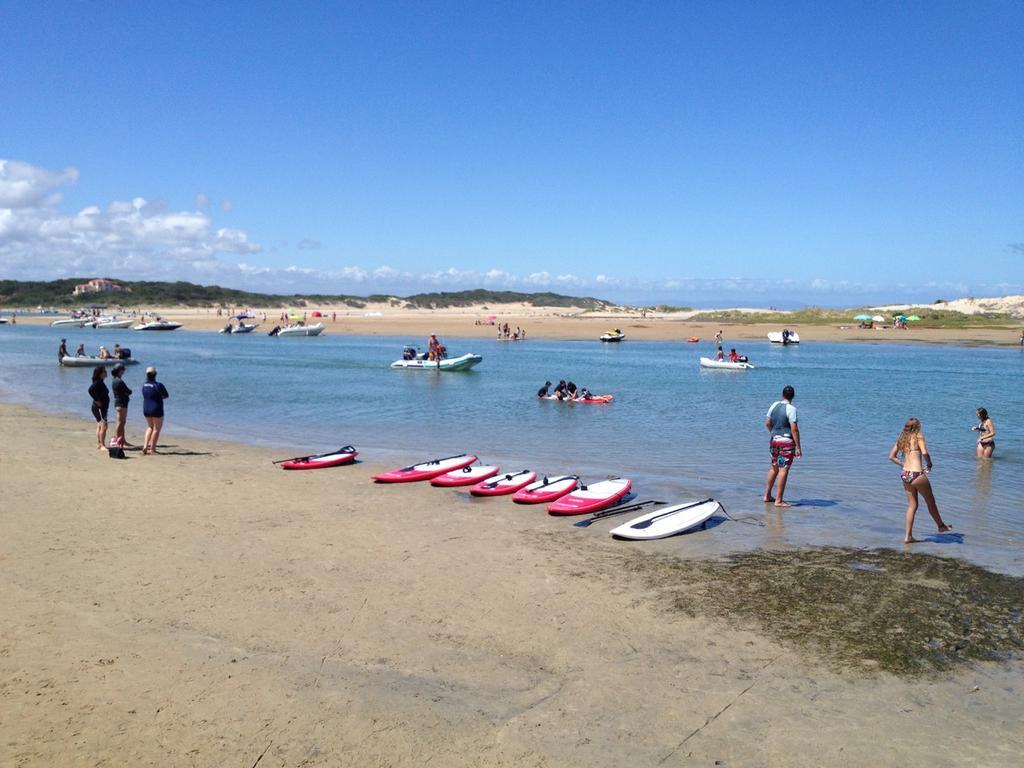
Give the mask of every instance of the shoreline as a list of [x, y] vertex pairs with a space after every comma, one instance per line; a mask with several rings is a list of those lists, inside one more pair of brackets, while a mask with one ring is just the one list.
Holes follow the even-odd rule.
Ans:
[[[594, 341], [611, 327], [619, 327], [626, 333], [626, 340], [684, 343], [691, 337], [700, 338], [700, 344], [713, 344], [716, 331], [723, 330], [724, 343], [766, 342], [768, 332], [787, 327], [800, 333], [802, 341], [895, 344], [941, 344], [974, 346], [1019, 347], [1019, 327], [914, 328], [903, 330], [890, 328], [860, 329], [852, 321], [848, 326], [787, 324], [783, 312], [777, 324], [694, 321], [678, 315], [653, 314], [643, 317], [635, 313], [597, 313], [551, 308], [525, 308], [517, 306], [489, 309], [471, 308], [452, 310], [354, 310], [350, 307], [325, 309], [323, 318], [307, 317], [307, 323], [324, 322], [326, 334], [370, 336], [407, 336], [411, 342], [424, 344], [429, 332], [444, 337], [494, 339], [498, 326], [476, 323], [492, 314], [502, 323], [508, 323], [513, 330], [518, 326], [527, 330], [527, 339]], [[172, 308], [161, 308], [149, 312], [182, 323], [185, 330], [217, 332], [227, 324], [229, 317], [216, 315], [216, 310]], [[256, 312], [261, 325], [253, 334], [265, 333], [281, 322], [279, 313], [268, 312], [266, 321], [262, 320], [262, 312]], [[54, 316], [19, 316], [18, 324], [49, 325]], [[68, 333], [93, 332], [91, 328], [69, 328]], [[118, 332], [102, 331], [103, 338]], [[332, 312], [337, 312], [337, 320], [332, 319]]]
[[[845, 765], [1016, 765], [1024, 740], [1018, 729], [1024, 668], [1020, 661], [963, 664], [926, 674], [892, 674], [860, 657], [851, 665], [819, 648], [795, 645], [748, 618], [706, 601], [672, 596], [682, 582], [708, 587], [727, 577], [708, 544], [718, 533], [638, 546], [610, 540], [607, 523], [580, 530], [536, 510], [417, 485], [379, 486], [369, 482], [373, 462], [317, 472], [284, 472], [270, 465], [271, 449], [168, 434], [165, 455], [114, 461], [91, 446], [92, 422], [0, 403], [0, 463], [5, 501], [0, 539], [1, 611], [7, 620], [0, 632], [0, 685], [7, 732], [0, 752], [11, 764], [252, 764], [262, 755], [282, 764], [478, 765], [602, 766], [708, 763], [820, 765], [824, 753]], [[886, 575], [902, 558], [867, 571], [822, 562], [823, 550], [804, 550], [819, 559], [812, 564], [773, 554], [781, 586], [809, 567], [834, 569], [841, 592], [851, 595], [851, 576], [914, 595], [931, 589], [919, 577]], [[673, 568], [696, 568], [681, 582]]]

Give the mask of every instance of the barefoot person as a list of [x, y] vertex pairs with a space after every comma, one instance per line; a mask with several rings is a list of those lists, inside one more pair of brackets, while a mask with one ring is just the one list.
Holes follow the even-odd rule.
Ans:
[[[918, 541], [913, 536], [913, 524], [919, 504], [918, 499], [919, 494], [923, 496], [929, 511], [941, 534], [952, 530], [952, 526], [945, 524], [941, 518], [927, 474], [933, 468], [919, 419], [911, 418], [906, 422], [903, 430], [890, 452], [889, 460], [902, 467], [901, 478], [908, 503], [906, 514], [904, 543], [914, 543]], [[898, 458], [902, 453], [902, 461]]]
[[[767, 413], [765, 425], [771, 436], [770, 441], [771, 466], [768, 472], [763, 501], [767, 503], [774, 502], [776, 507], [791, 507], [783, 498], [789, 472], [793, 461], [802, 455], [797, 410], [791, 403], [796, 393], [792, 386], [786, 385], [782, 391], [782, 399], [773, 403]], [[778, 484], [775, 496], [771, 495], [777, 479]]]
[[92, 377], [92, 383], [88, 390], [92, 403], [91, 411], [96, 421], [97, 450], [105, 450], [110, 395], [105, 380], [107, 373], [105, 366], [97, 366], [94, 370]]
[[151, 366], [146, 369], [146, 380], [142, 390], [144, 401], [143, 409], [147, 424], [144, 440], [143, 454], [157, 454], [157, 444], [162, 427], [164, 416], [163, 401], [168, 398], [169, 394], [164, 385], [156, 380], [157, 370]]
[[125, 428], [129, 401], [132, 391], [123, 380], [122, 377], [126, 369], [123, 364], [116, 364], [112, 370], [112, 383], [111, 387], [116, 415], [115, 437], [119, 438], [123, 447], [132, 447], [125, 439]]
[[972, 431], [976, 431], [980, 432], [977, 442], [976, 450], [978, 458], [991, 458], [995, 447], [995, 439], [996, 429], [994, 423], [985, 408], [978, 408], [976, 413], [980, 421], [979, 425], [972, 428]]

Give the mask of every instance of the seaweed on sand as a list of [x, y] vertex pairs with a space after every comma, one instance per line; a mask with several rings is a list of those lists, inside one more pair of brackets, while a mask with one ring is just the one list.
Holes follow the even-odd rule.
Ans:
[[758, 551], [733, 555], [722, 560], [684, 560], [635, 552], [626, 556], [626, 567], [671, 596], [671, 608], [692, 615], [714, 615], [741, 626], [753, 623], [772, 639], [786, 646], [810, 648], [835, 666], [865, 670], [882, 670], [901, 675], [935, 672], [969, 661], [1018, 659], [1024, 649], [1021, 624], [1024, 601], [1024, 579], [994, 573], [970, 563], [925, 554], [833, 548], [786, 551]]

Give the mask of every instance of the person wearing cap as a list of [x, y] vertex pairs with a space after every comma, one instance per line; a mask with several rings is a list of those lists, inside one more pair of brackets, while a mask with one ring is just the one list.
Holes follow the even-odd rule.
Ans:
[[143, 454], [156, 454], [158, 441], [163, 424], [164, 414], [163, 401], [169, 397], [169, 393], [163, 384], [156, 380], [157, 370], [151, 366], [146, 369], [146, 381], [143, 386], [142, 392], [144, 400], [143, 410], [147, 425], [144, 439]]
[[99, 351], [99, 359], [105, 360], [107, 359], [111, 359], [111, 355], [105, 346], [100, 346]]

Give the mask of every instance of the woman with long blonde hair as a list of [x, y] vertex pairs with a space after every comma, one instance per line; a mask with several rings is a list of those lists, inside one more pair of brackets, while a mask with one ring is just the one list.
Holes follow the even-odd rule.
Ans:
[[940, 515], [927, 474], [932, 468], [932, 462], [921, 427], [921, 421], [916, 418], [910, 418], [906, 422], [889, 455], [889, 460], [901, 466], [901, 478], [908, 503], [906, 514], [904, 543], [914, 543], [918, 541], [913, 536], [913, 524], [919, 504], [918, 499], [919, 494], [923, 496], [930, 514], [935, 522], [940, 533], [951, 531], [953, 527], [944, 523]]

